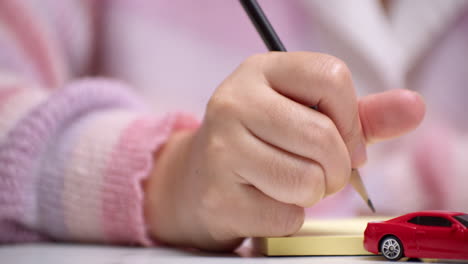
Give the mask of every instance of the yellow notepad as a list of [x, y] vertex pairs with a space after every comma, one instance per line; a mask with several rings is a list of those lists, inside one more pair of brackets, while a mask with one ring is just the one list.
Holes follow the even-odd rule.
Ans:
[[369, 221], [378, 221], [390, 219], [392, 217], [361, 217], [350, 219], [335, 219], [307, 220], [299, 231], [294, 235], [286, 237], [253, 238], [254, 247], [266, 256], [284, 256], [325, 255], [374, 255], [363, 248], [363, 233]]

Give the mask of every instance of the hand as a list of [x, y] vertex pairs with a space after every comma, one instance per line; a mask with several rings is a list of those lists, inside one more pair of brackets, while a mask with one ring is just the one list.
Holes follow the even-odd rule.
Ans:
[[[397, 90], [367, 97], [358, 104], [349, 71], [344, 63], [333, 57], [323, 54], [299, 52], [295, 53], [271, 53], [253, 56], [247, 60], [219, 86], [209, 101], [203, 123], [197, 132], [182, 132], [174, 134], [157, 156], [153, 173], [146, 184], [146, 215], [151, 235], [171, 245], [188, 246], [211, 250], [224, 250], [233, 249], [246, 237], [289, 235], [297, 231], [304, 221], [304, 207], [311, 206], [324, 197], [340, 190], [347, 184], [351, 168], [361, 166], [366, 160], [365, 145], [367, 141], [375, 141], [398, 135], [415, 127], [421, 120], [424, 113], [424, 105], [419, 95], [409, 91]], [[309, 107], [317, 105], [318, 111]]]

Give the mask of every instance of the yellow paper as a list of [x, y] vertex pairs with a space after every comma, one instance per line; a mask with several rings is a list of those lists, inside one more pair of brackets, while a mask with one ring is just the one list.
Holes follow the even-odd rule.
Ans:
[[363, 234], [368, 222], [373, 221], [378, 221], [390, 219], [392, 217], [362, 217], [360, 218], [347, 219], [317, 220], [307, 220], [296, 235], [284, 237], [253, 238], [254, 246], [262, 253], [268, 256], [289, 256], [294, 255], [298, 256], [309, 255], [373, 255], [363, 248]]

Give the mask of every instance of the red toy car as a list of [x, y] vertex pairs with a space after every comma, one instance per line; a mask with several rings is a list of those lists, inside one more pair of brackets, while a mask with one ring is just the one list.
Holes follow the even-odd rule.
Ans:
[[364, 249], [377, 255], [380, 251], [387, 260], [398, 260], [403, 257], [417, 258], [458, 259], [468, 259], [468, 214], [457, 212], [435, 211], [424, 211], [411, 213], [385, 221], [368, 223], [367, 227], [364, 233]]

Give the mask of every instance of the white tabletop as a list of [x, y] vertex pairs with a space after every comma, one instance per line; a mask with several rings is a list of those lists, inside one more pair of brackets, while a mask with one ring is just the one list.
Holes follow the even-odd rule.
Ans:
[[0, 246], [0, 263], [11, 264], [21, 263], [28, 264], [32, 263], [69, 264], [96, 264], [100, 263], [111, 264], [121, 264], [130, 263], [135, 264], [176, 263], [180, 264], [187, 263], [193, 264], [200, 263], [214, 263], [218, 264], [231, 263], [283, 263], [294, 264], [317, 263], [351, 263], [382, 264], [386, 262], [384, 258], [379, 256], [345, 257], [266, 257], [253, 253], [247, 248], [242, 248], [239, 252], [231, 254], [213, 254], [167, 248], [139, 248], [90, 245], [62, 244], [27, 244], [25, 245], [16, 245]]

